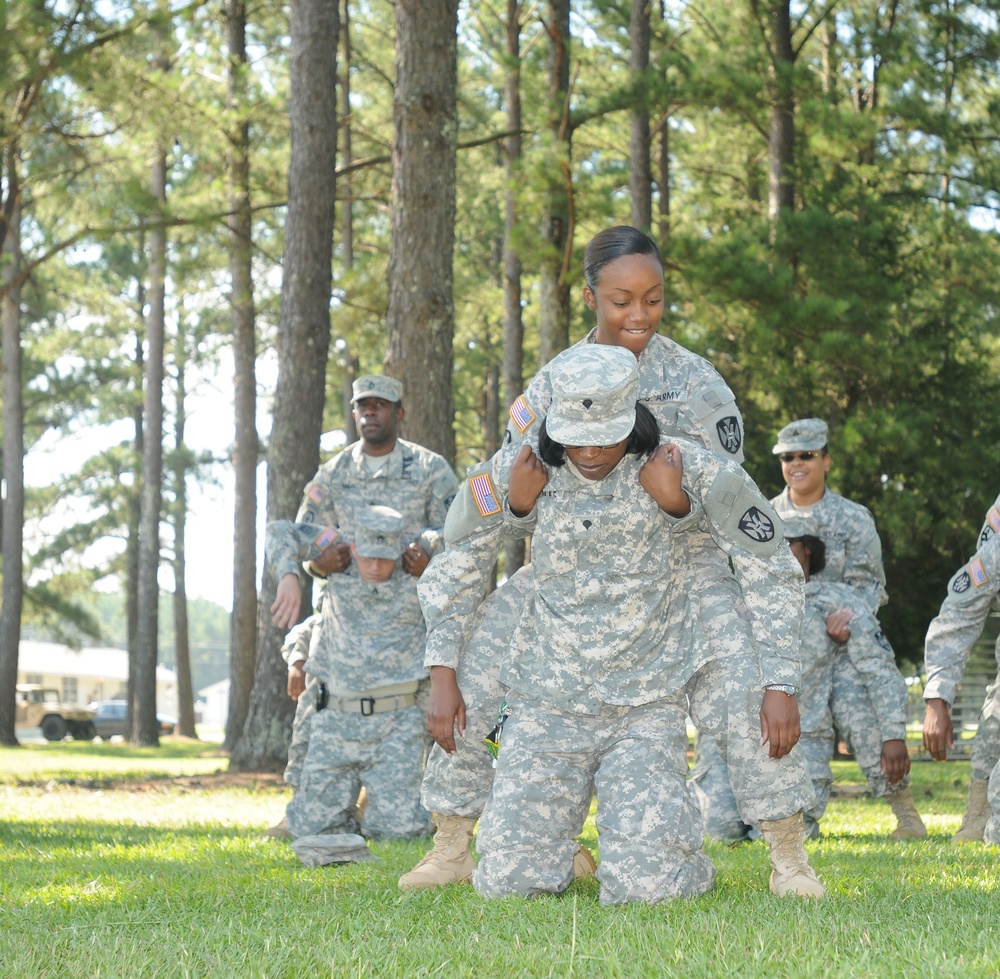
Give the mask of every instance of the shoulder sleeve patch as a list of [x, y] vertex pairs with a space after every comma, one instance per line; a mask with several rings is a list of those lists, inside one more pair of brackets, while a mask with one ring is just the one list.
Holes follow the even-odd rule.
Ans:
[[782, 540], [780, 519], [745, 474], [733, 471], [722, 471], [712, 482], [703, 498], [703, 505], [708, 518], [721, 538], [730, 544], [758, 556], [767, 556], [774, 552]]
[[977, 588], [987, 583], [989, 579], [984, 569], [982, 559], [976, 556], [969, 564], [969, 573], [973, 585]]
[[304, 495], [310, 499], [314, 503], [318, 505], [324, 501], [326, 494], [315, 482], [310, 482], [305, 486]]
[[527, 401], [523, 395], [520, 395], [511, 406], [509, 413], [510, 420], [518, 430], [523, 435], [536, 419], [536, 415], [529, 406]]
[[486, 517], [500, 512], [501, 508], [489, 473], [485, 472], [469, 478], [469, 486], [481, 516]]
[[328, 527], [324, 527], [314, 540], [313, 543], [321, 552], [337, 541], [339, 534], [336, 529]]
[[452, 546], [498, 521], [502, 522], [502, 505], [496, 493], [490, 473], [491, 460], [477, 465], [468, 469], [468, 477], [460, 486], [458, 492], [448, 510], [444, 526], [446, 546]]

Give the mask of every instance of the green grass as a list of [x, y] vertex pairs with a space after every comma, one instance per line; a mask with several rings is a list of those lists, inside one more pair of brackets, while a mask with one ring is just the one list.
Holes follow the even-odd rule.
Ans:
[[[960, 847], [949, 843], [964, 808], [969, 766], [964, 762], [914, 765], [914, 794], [932, 835], [921, 841], [890, 841], [893, 818], [884, 802], [842, 794], [832, 800], [821, 840], [807, 845], [829, 894], [819, 903], [776, 899], [767, 890], [768, 862], [764, 844], [709, 847], [719, 872], [714, 890], [698, 900], [607, 909], [598, 906], [596, 880], [577, 881], [562, 898], [485, 902], [469, 887], [401, 895], [395, 882], [418, 858], [428, 843], [373, 844], [379, 863], [310, 869], [301, 866], [285, 842], [262, 839], [261, 831], [280, 817], [288, 793], [272, 784], [207, 789], [169, 782], [139, 789], [137, 780], [95, 790], [44, 779], [79, 762], [92, 772], [135, 771], [141, 759], [147, 773], [175, 765], [185, 774], [197, 774], [206, 745], [166, 745], [151, 755], [101, 746], [95, 755], [70, 745], [0, 753], [0, 975], [7, 977], [176, 977], [505, 976], [696, 977], [932, 977], [995, 976], [1000, 962], [1000, 851], [977, 844]], [[845, 794], [862, 780], [855, 764], [836, 763], [837, 783]], [[13, 756], [31, 757], [33, 783], [18, 785], [10, 775]], [[596, 831], [590, 822], [586, 841], [595, 846]]]

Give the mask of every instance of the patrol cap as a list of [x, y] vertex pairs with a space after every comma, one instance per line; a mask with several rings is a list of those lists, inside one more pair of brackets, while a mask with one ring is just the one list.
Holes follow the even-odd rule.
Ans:
[[776, 455], [789, 452], [804, 451], [814, 451], [824, 448], [828, 443], [828, 426], [824, 420], [817, 418], [806, 418], [793, 421], [779, 431], [777, 441], [771, 452]]
[[638, 363], [634, 355], [622, 347], [594, 343], [571, 347], [554, 358], [549, 367], [553, 396], [545, 422], [548, 435], [555, 442], [572, 446], [601, 446], [614, 444], [629, 436], [635, 425], [635, 408], [639, 387]]
[[358, 556], [366, 558], [386, 558], [394, 560], [399, 558], [404, 548], [402, 543], [403, 517], [398, 511], [387, 506], [377, 505], [361, 507], [356, 513], [355, 546]]
[[393, 403], [402, 401], [403, 389], [402, 381], [383, 375], [365, 375], [353, 381], [352, 392], [352, 404], [364, 398], [380, 398]]
[[782, 515], [783, 535], [786, 540], [793, 540], [808, 536], [820, 538], [818, 522], [813, 516], [805, 514]]

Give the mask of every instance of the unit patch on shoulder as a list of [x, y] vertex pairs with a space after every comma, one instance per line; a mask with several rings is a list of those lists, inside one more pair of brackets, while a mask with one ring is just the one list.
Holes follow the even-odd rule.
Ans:
[[738, 525], [740, 531], [753, 540], [760, 542], [772, 540], [775, 535], [775, 528], [772, 520], [755, 506], [751, 506], [739, 520]]
[[311, 501], [317, 504], [321, 504], [324, 500], [326, 495], [324, 491], [314, 482], [310, 482], [305, 486], [304, 495], [308, 497]]
[[334, 543], [335, 543], [339, 536], [338, 530], [326, 526], [314, 540], [314, 544], [320, 551], [324, 550]]
[[469, 479], [469, 485], [477, 506], [482, 517], [492, 516], [501, 510], [489, 473], [482, 473]]
[[956, 576], [952, 584], [952, 591], [958, 594], [965, 593], [971, 586], [971, 579], [968, 571], [963, 571]]
[[520, 395], [511, 406], [509, 412], [509, 416], [513, 424], [518, 428], [519, 432], [523, 435], [535, 420], [536, 416], [529, 406], [524, 396]]
[[721, 445], [728, 453], [735, 454], [740, 450], [742, 443], [742, 436], [738, 419], [734, 414], [723, 418], [716, 423], [716, 430]]
[[988, 577], [983, 566], [982, 560], [977, 557], [972, 560], [969, 565], [969, 571], [973, 585], [977, 588], [988, 582]]
[[875, 640], [882, 649], [888, 652], [893, 652], [891, 645], [883, 632], [880, 629], [874, 636]]

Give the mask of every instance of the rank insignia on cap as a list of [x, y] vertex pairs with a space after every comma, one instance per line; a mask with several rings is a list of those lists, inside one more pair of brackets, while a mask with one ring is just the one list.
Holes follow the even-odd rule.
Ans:
[[314, 545], [322, 551], [334, 543], [338, 539], [339, 535], [336, 529], [327, 527], [323, 529], [319, 535], [314, 540]]
[[529, 406], [523, 395], [520, 395], [511, 406], [509, 413], [510, 418], [513, 423], [518, 429], [522, 435], [531, 425], [535, 421], [536, 417]]
[[469, 485], [481, 516], [486, 517], [497, 513], [501, 510], [489, 473], [482, 473], [469, 479]]
[[324, 491], [314, 482], [310, 482], [305, 488], [304, 494], [312, 501], [317, 504], [321, 504], [324, 500], [326, 495]]
[[756, 507], [752, 506], [743, 514], [738, 523], [738, 527], [745, 535], [758, 542], [764, 542], [773, 539], [775, 535], [775, 527], [770, 518]]
[[956, 576], [952, 584], [952, 591], [958, 594], [966, 592], [971, 586], [971, 579], [968, 571], [963, 571]]
[[973, 585], [978, 588], [980, 586], [987, 583], [988, 577], [983, 567], [982, 560], [977, 557], [970, 562], [969, 567], [969, 571]]

